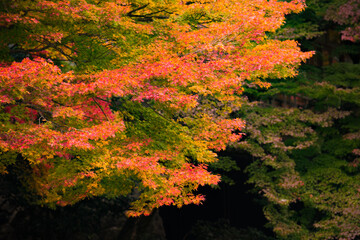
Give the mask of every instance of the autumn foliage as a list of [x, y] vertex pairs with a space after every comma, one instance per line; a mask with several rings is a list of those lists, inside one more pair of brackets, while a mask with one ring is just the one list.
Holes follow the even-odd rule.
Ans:
[[167, 1], [108, 0], [28, 1], [2, 1], [0, 17], [0, 53], [3, 61], [0, 71], [0, 129], [1, 173], [6, 174], [8, 166], [19, 164], [20, 159], [26, 162], [29, 170], [24, 173], [25, 185], [39, 196], [36, 200], [39, 204], [64, 206], [92, 196], [127, 196], [133, 200], [130, 216], [149, 214], [153, 209], [163, 205], [175, 205], [179, 207], [185, 204], [200, 203], [205, 197], [193, 193], [199, 186], [219, 183], [220, 176], [211, 174], [207, 169], [207, 163], [217, 161], [216, 151], [225, 150], [227, 143], [239, 141], [245, 123], [240, 119], [230, 119], [230, 113], [240, 107], [243, 86], [269, 87], [264, 78], [280, 78], [296, 76], [296, 66], [313, 54], [301, 52], [297, 43], [291, 40], [281, 41], [267, 38], [266, 33], [275, 31], [283, 24], [285, 14], [301, 11], [304, 7], [303, 1], [281, 2], [272, 0]]
[[360, 0], [350, 0], [343, 4], [338, 7], [336, 6], [331, 6], [327, 11], [325, 17], [326, 20], [330, 20], [338, 24], [347, 27], [341, 31], [342, 36], [341, 39], [350, 41], [355, 42], [359, 41], [360, 37], [360, 14], [359, 10], [360, 6]]

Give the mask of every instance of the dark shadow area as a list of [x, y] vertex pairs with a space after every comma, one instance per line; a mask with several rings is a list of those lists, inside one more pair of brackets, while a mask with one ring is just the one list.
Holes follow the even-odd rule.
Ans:
[[246, 166], [250, 164], [251, 160], [249, 156], [235, 151], [225, 151], [219, 155], [230, 157], [236, 161], [241, 170], [239, 171], [232, 171], [225, 174], [229, 177], [236, 183], [231, 186], [220, 182], [220, 189], [214, 189], [210, 187], [204, 187], [199, 189], [199, 193], [204, 194], [206, 199], [201, 206], [190, 205], [179, 208], [173, 206], [160, 208], [160, 214], [163, 218], [163, 222], [168, 240], [182, 240], [199, 239], [193, 237], [191, 231], [198, 222], [209, 223], [210, 225], [215, 223], [222, 224], [226, 227], [235, 228], [238, 230], [250, 228], [257, 229], [270, 237], [271, 232], [263, 227], [266, 222], [259, 200], [261, 202], [260, 196], [249, 191], [254, 187], [246, 183], [248, 177], [244, 170]]
[[132, 239], [136, 240], [165, 239], [165, 232], [167, 240], [188, 240], [217, 239], [212, 232], [224, 236], [226, 240], [237, 239], [239, 235], [250, 234], [253, 239], [265, 239], [264, 237], [254, 238], [259, 233], [268, 235], [272, 234], [262, 226], [266, 223], [259, 200], [259, 196], [250, 192], [252, 186], [245, 183], [248, 177], [243, 171], [251, 161], [248, 156], [235, 151], [234, 152], [226, 151], [219, 155], [230, 157], [236, 161], [241, 170], [221, 173], [233, 180], [236, 184], [232, 185], [220, 183], [219, 188], [203, 187], [199, 189], [199, 193], [206, 196], [206, 201], [201, 205], [191, 205], [185, 206], [180, 209], [176, 207], [163, 207], [148, 217], [143, 217], [127, 219], [124, 213], [128, 206], [128, 200], [119, 198], [110, 200], [101, 198], [88, 199], [71, 206], [54, 209], [29, 204], [23, 196], [28, 196], [21, 191], [21, 184], [15, 169], [9, 169], [10, 173], [1, 177], [0, 182], [0, 239], [14, 240], [19, 239], [80, 239]]

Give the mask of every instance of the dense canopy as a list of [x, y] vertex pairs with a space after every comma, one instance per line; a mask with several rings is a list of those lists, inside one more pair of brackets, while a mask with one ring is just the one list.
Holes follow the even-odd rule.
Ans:
[[273, 0], [166, 1], [118, 0], [99, 1], [87, 0], [48, 1], [44, 0], [12, 0], [0, 2], [0, 55], [2, 61], [0, 71], [0, 130], [1, 172], [5, 175], [9, 166], [22, 166], [21, 179], [32, 194], [32, 200], [40, 204], [64, 206], [92, 196], [127, 196], [133, 203], [129, 215], [149, 214], [153, 209], [162, 205], [181, 205], [201, 202], [205, 197], [193, 194], [199, 185], [218, 184], [220, 176], [211, 174], [207, 169], [207, 163], [217, 161], [217, 151], [225, 149], [228, 143], [239, 141], [245, 122], [239, 118], [230, 118], [230, 114], [241, 107], [243, 87], [269, 87], [266, 78], [282, 78], [295, 76], [300, 63], [311, 56], [311, 52], [303, 53], [294, 40], [276, 40], [267, 37], [267, 33], [273, 32], [283, 24], [285, 14], [301, 11], [304, 7], [303, 1], [280, 2]]

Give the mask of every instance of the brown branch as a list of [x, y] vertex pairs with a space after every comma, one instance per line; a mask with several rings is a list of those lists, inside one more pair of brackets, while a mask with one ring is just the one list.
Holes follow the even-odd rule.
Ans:
[[127, 13], [127, 16], [129, 16], [136, 12], [145, 8], [150, 4], [146, 4], [144, 5], [139, 7], [135, 9], [134, 9]]
[[106, 117], [107, 121], [110, 121], [108, 117], [101, 106], [95, 99], [95, 97], [92, 97], [92, 98], [96, 105], [97, 105], [104, 115]]
[[112, 103], [112, 102], [106, 99], [101, 98], [96, 96], [97, 97], [93, 97], [99, 99], [100, 100], [108, 103]]
[[146, 102], [142, 102], [143, 106], [150, 108], [151, 110], [161, 117], [167, 121], [171, 123], [173, 123], [170, 119], [166, 118], [163, 114], [160, 113], [155, 109], [147, 103]]
[[48, 45], [47, 45], [41, 48], [25, 49], [18, 48], [10, 49], [10, 52], [17, 53], [22, 53], [37, 52], [43, 51], [51, 47]]
[[53, 117], [52, 118], [53, 113], [49, 111], [44, 109], [43, 107], [29, 103], [24, 103], [25, 107], [27, 107], [38, 111], [38, 112], [41, 116], [42, 117], [45, 119], [52, 119]]

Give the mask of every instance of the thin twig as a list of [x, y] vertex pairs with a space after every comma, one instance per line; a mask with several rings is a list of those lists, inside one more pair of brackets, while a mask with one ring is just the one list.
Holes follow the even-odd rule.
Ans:
[[106, 118], [108, 122], [109, 121], [110, 121], [108, 117], [101, 106], [95, 99], [95, 97], [92, 97], [92, 98], [95, 103], [100, 109]]

